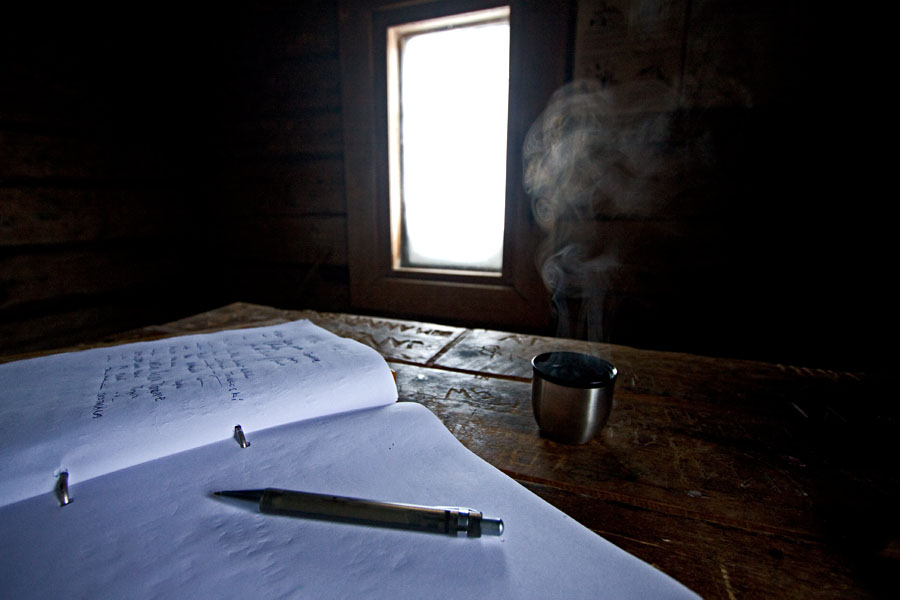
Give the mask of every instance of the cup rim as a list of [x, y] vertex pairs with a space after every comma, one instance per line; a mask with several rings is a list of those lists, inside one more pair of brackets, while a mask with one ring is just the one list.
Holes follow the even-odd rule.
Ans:
[[[542, 353], [533, 357], [531, 361], [535, 377], [554, 384], [573, 388], [588, 389], [612, 386], [617, 378], [617, 369], [611, 362], [591, 354], [571, 351], [552, 351]], [[582, 373], [583, 376], [576, 379], [561, 377], [547, 370], [541, 363], [546, 362], [551, 355], [578, 357], [583, 361], [585, 357], [595, 362], [602, 368], [602, 372], [592, 373]]]

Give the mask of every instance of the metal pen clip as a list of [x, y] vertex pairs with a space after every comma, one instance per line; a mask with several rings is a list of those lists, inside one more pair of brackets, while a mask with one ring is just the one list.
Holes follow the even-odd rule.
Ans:
[[55, 489], [55, 493], [60, 506], [64, 506], [71, 502], [69, 495], [68, 488], [68, 471], [62, 471], [58, 474]]
[[246, 448], [251, 444], [247, 440], [240, 425], [236, 425], [234, 429], [234, 437], [240, 446], [242, 448]]

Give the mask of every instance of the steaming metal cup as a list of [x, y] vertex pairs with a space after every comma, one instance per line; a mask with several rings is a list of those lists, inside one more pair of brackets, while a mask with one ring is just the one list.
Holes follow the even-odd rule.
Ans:
[[611, 363], [590, 355], [573, 352], [548, 352], [533, 357], [532, 404], [535, 418], [543, 436], [562, 443], [583, 444], [591, 440], [605, 425], [610, 413], [617, 370]]

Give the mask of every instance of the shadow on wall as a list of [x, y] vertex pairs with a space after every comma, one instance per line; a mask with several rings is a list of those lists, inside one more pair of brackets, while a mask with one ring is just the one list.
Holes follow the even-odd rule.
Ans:
[[[840, 283], [844, 280], [866, 288], [865, 274], [857, 271], [866, 254], [866, 241], [855, 222], [836, 213], [830, 183], [820, 170], [830, 162], [815, 115], [790, 104], [768, 107], [686, 108], [663, 82], [610, 86], [594, 80], [576, 80], [558, 91], [531, 130], [525, 146], [525, 185], [533, 200], [533, 214], [547, 235], [536, 262], [553, 300], [560, 335], [647, 347], [801, 363], [863, 365], [870, 359], [847, 351], [867, 330], [841, 328], [835, 317], [844, 313], [865, 321], [867, 304]], [[654, 110], [645, 110], [641, 101], [652, 97]]]

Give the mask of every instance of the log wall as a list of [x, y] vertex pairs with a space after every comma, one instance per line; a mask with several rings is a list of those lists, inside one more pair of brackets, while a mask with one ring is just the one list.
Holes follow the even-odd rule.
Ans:
[[[0, 33], [0, 338], [5, 354], [64, 345], [242, 300], [294, 309], [352, 311], [349, 294], [337, 1], [244, 3], [216, 10], [142, 3], [126, 9], [3, 9]], [[627, 118], [665, 116], [666, 134], [644, 141], [663, 158], [649, 185], [651, 201], [636, 207], [596, 203], [588, 217], [574, 220], [600, 257], [614, 248], [615, 270], [607, 273], [602, 301], [587, 299], [603, 326], [598, 334], [576, 318], [564, 333], [646, 347], [803, 363], [855, 365], [873, 358], [858, 348], [886, 313], [877, 261], [885, 252], [883, 211], [872, 191], [835, 175], [857, 167], [859, 150], [846, 142], [853, 128], [825, 128], [822, 115], [846, 116], [845, 95], [822, 79], [846, 64], [841, 49], [822, 55], [821, 28], [810, 2], [775, 2], [580, 0], [576, 25], [574, 75], [619, 94], [646, 85], [667, 92], [634, 96]], [[577, 316], [586, 298], [574, 296], [561, 300]]]

